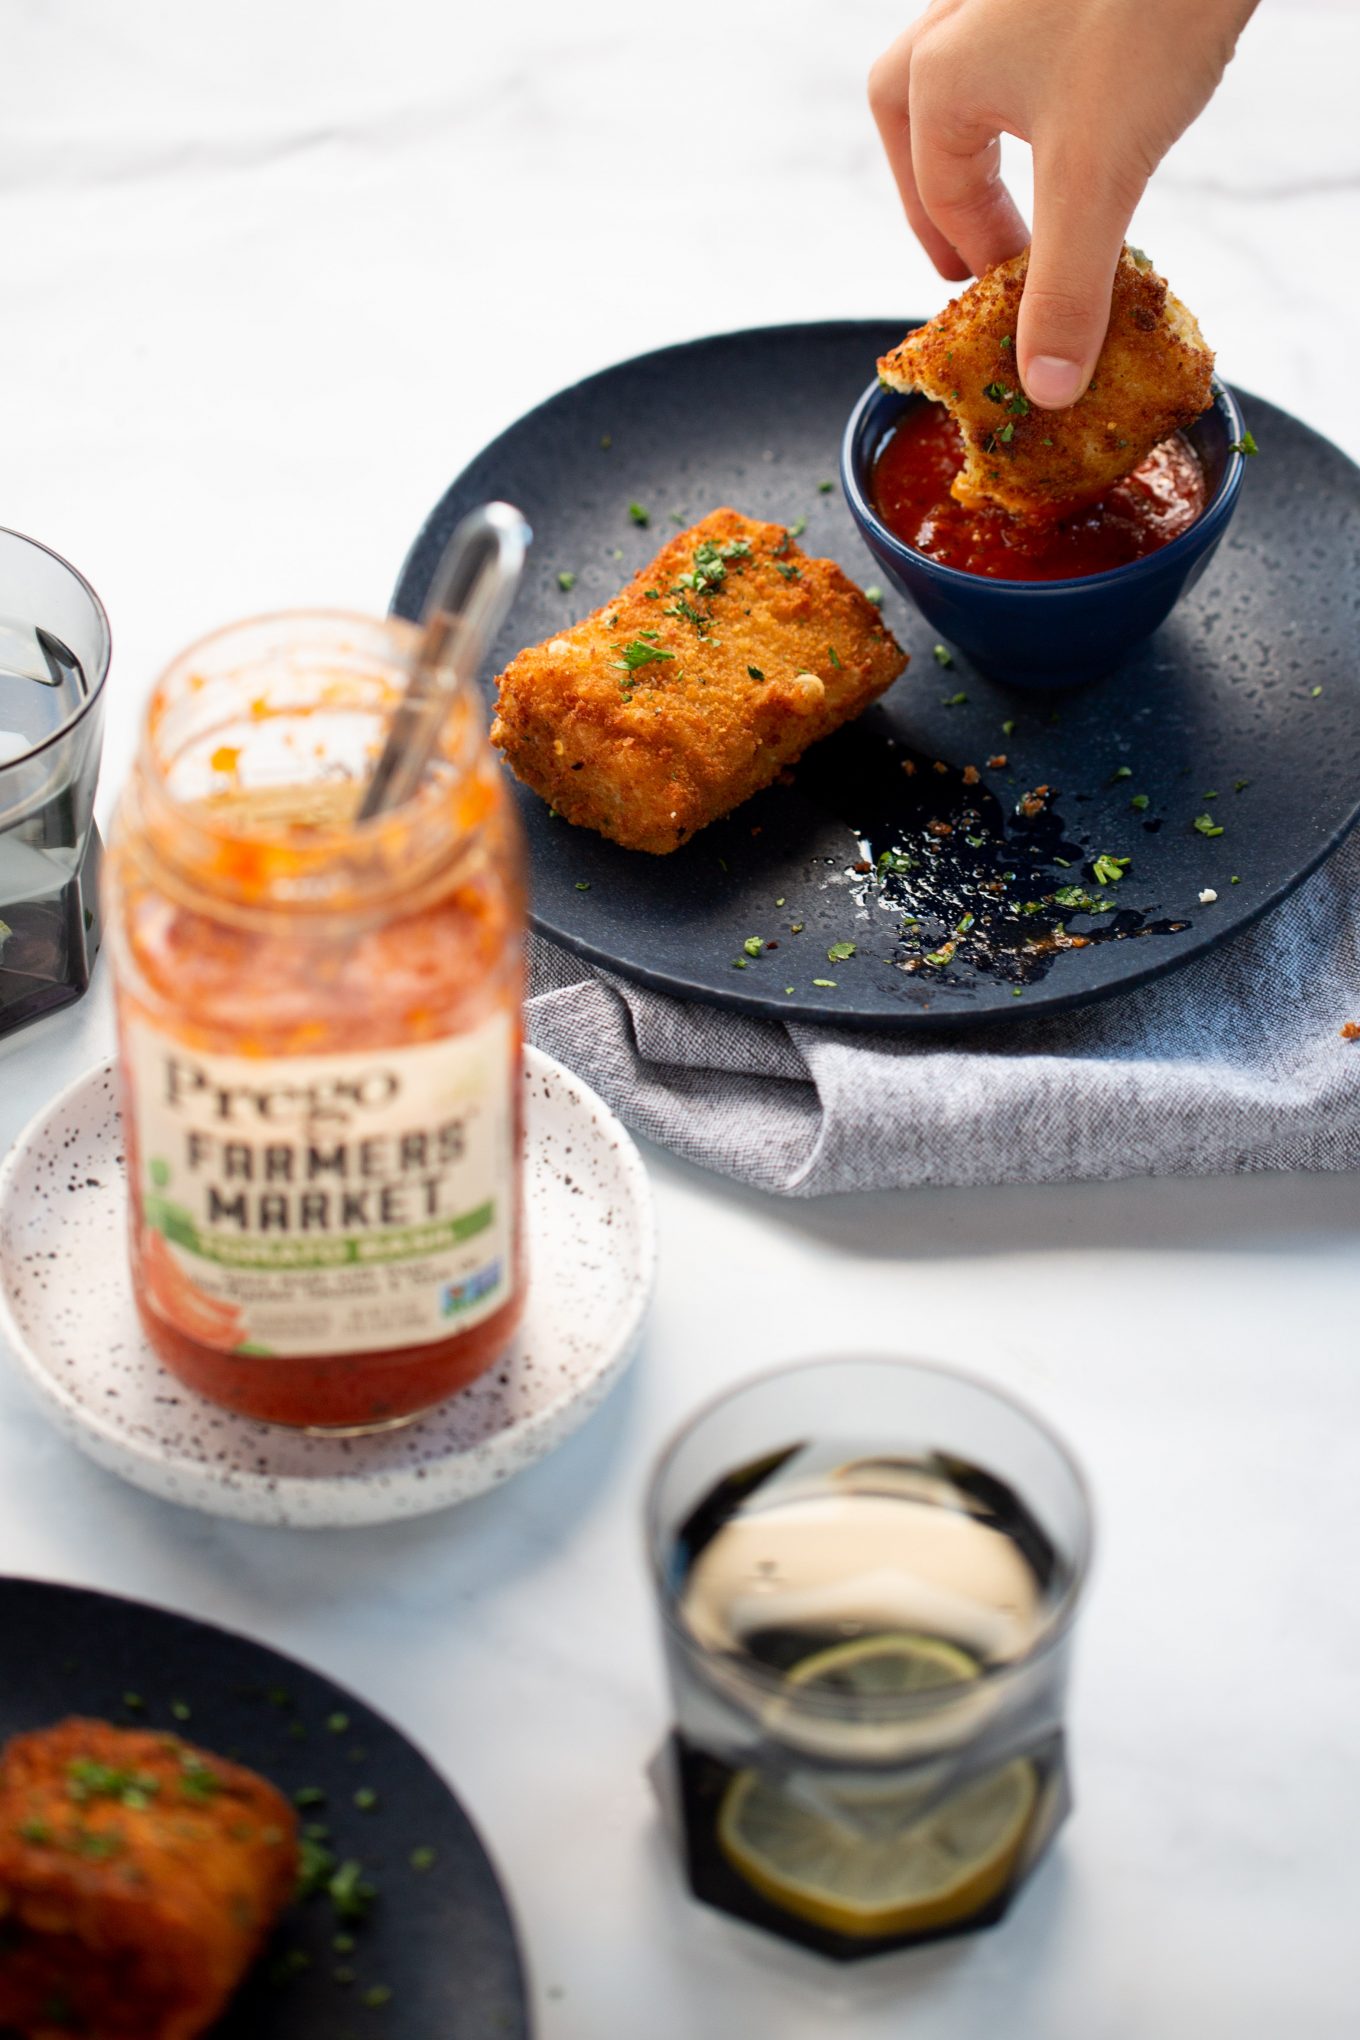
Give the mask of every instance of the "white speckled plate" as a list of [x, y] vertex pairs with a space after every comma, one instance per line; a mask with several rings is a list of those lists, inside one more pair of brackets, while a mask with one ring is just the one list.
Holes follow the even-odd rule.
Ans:
[[649, 1186], [637, 1149], [621, 1124], [588, 1087], [553, 1059], [530, 1048], [526, 1052], [526, 1206], [530, 1283], [523, 1326], [505, 1362], [434, 1412], [401, 1430], [355, 1440], [315, 1437], [238, 1417], [199, 1397], [166, 1372], [142, 1335], [129, 1280], [121, 1125], [111, 1064], [87, 1072], [34, 1117], [0, 1172], [0, 1330], [60, 1429], [98, 1463], [160, 1497], [240, 1520], [299, 1527], [360, 1526], [425, 1513], [469, 1498], [534, 1462], [576, 1430], [631, 1359], [654, 1278], [654, 1233]]

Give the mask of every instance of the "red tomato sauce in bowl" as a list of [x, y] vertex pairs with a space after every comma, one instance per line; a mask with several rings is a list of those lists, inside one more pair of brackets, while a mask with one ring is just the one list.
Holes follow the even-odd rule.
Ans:
[[1096, 501], [1059, 518], [1019, 518], [995, 505], [965, 507], [950, 495], [950, 484], [964, 462], [959, 430], [942, 406], [927, 402], [909, 408], [880, 444], [871, 470], [870, 489], [877, 516], [904, 544], [954, 570], [1003, 580], [1052, 581], [1079, 578], [1122, 567], [1168, 544], [1191, 526], [1204, 510], [1208, 492], [1205, 471], [1190, 441], [1179, 432], [1154, 448], [1136, 469]]

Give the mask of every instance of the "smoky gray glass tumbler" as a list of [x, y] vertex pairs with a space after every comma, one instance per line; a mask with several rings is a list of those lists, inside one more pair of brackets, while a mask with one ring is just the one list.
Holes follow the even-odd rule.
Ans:
[[103, 606], [85, 578], [51, 550], [17, 532], [0, 528], [0, 1036], [10, 1033], [80, 997], [89, 984], [100, 935], [98, 885], [101, 848], [93, 812], [102, 740], [103, 690], [110, 659], [110, 633]]
[[674, 1705], [675, 1726], [653, 1772], [695, 1895], [713, 1907], [834, 1959], [852, 1959], [986, 1926], [1004, 1914], [1071, 1807], [1063, 1712], [1074, 1623], [1089, 1564], [1092, 1522], [1084, 1480], [1065, 1446], [1036, 1415], [978, 1379], [911, 1361], [846, 1359], [809, 1364], [751, 1380], [700, 1411], [661, 1455], [648, 1495], [647, 1542]]

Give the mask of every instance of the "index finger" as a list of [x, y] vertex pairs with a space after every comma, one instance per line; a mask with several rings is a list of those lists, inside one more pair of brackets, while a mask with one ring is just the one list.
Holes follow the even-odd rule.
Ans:
[[921, 198], [914, 170], [910, 102], [910, 70], [915, 28], [906, 30], [874, 64], [869, 74], [868, 91], [870, 105], [908, 221], [938, 271], [949, 281], [965, 281], [973, 273], [951, 241], [934, 224]]

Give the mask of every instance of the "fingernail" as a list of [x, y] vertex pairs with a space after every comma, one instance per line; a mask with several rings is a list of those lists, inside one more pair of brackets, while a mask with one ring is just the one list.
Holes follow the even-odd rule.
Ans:
[[1030, 358], [1024, 373], [1025, 388], [1031, 400], [1044, 408], [1064, 408], [1075, 402], [1084, 384], [1084, 370], [1082, 364], [1055, 356], [1038, 355]]

